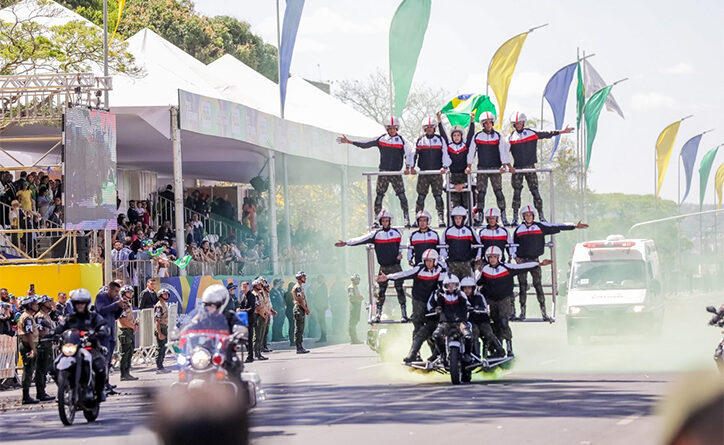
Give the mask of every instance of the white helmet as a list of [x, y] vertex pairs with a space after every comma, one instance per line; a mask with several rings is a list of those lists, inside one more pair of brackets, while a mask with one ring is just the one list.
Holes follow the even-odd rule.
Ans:
[[537, 212], [535, 208], [533, 206], [529, 205], [525, 205], [520, 209], [519, 214], [521, 220], [525, 220], [524, 219], [523, 215], [526, 213], [532, 213], [533, 215], [533, 219], [536, 220], [537, 218]]
[[451, 137], [456, 132], [460, 132], [461, 136], [462, 136], [464, 132], [464, 128], [463, 127], [459, 125], [456, 125], [452, 127], [451, 132]]
[[466, 219], [467, 219], [468, 214], [467, 210], [463, 207], [462, 206], [459, 206], [455, 207], [451, 210], [450, 215], [451, 219], [455, 217], [456, 216], [463, 216], [463, 223], [464, 225]]
[[437, 264], [439, 257], [439, 253], [434, 249], [428, 249], [423, 252], [422, 257], [422, 261], [430, 260], [434, 260], [434, 264]]
[[513, 124], [517, 122], [521, 122], [524, 123], [527, 121], [527, 117], [524, 113], [520, 112], [516, 112], [511, 115], [511, 123]]
[[421, 211], [419, 211], [416, 216], [416, 221], [419, 221], [420, 218], [427, 218], [429, 224], [431, 221], [431, 217], [430, 213], [424, 210]]
[[460, 287], [475, 287], [476, 283], [474, 278], [469, 276], [467, 276], [462, 279], [460, 283]]
[[495, 123], [495, 117], [493, 113], [489, 111], [486, 111], [481, 113], [479, 120], [481, 124], [485, 122], [486, 121], [490, 121], [491, 123]]
[[298, 280], [299, 280], [303, 277], [306, 277], [306, 273], [304, 271], [300, 270], [295, 274], [295, 278]]
[[215, 284], [210, 286], [205, 289], [202, 295], [202, 303], [207, 304], [212, 304], [221, 310], [225, 307], [228, 301], [229, 297], [229, 293], [226, 287], [220, 284]]
[[490, 208], [485, 210], [484, 215], [485, 218], [494, 217], [500, 218], [501, 214], [500, 210], [496, 208]]
[[387, 117], [383, 124], [385, 128], [394, 127], [399, 129], [399, 118], [394, 116], [391, 116]]
[[70, 300], [72, 304], [77, 303], [90, 303], [92, 298], [90, 293], [87, 289], [83, 288], [79, 288], [71, 291], [70, 294]]
[[443, 282], [443, 287], [447, 290], [449, 284], [453, 284], [457, 287], [453, 290], [458, 290], [460, 282], [459, 278], [455, 275], [448, 274], [445, 278]]
[[421, 125], [423, 129], [424, 128], [428, 126], [436, 126], [438, 123], [435, 117], [430, 116], [426, 116], [428, 117], [423, 118]]
[[502, 255], [502, 250], [497, 246], [491, 246], [486, 249], [485, 254], [486, 258], [491, 255], [498, 256], [499, 259]]
[[390, 220], [390, 224], [392, 221], [392, 215], [388, 210], [384, 209], [382, 210], [381, 210], [377, 216], [377, 220], [381, 225], [381, 222], [382, 218], [389, 218]]
[[121, 294], [124, 294], [128, 292], [134, 292], [134, 290], [133, 286], [129, 285], [124, 285], [121, 289]]

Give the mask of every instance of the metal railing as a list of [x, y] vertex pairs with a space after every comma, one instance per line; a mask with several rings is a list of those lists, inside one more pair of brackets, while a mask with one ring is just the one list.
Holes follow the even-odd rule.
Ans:
[[[373, 201], [373, 191], [372, 178], [380, 176], [416, 176], [399, 171], [395, 172], [381, 171], [362, 173], [367, 183], [367, 213], [369, 230], [374, 230], [373, 224], [375, 220]], [[551, 316], [555, 319], [557, 304], [558, 284], [556, 254], [555, 235], [551, 235], [550, 242], [546, 242], [546, 247], [550, 249], [551, 261], [551, 276], [550, 283], [543, 283], [543, 288], [551, 288], [552, 308]], [[367, 248], [368, 294], [368, 302], [372, 309], [375, 303], [376, 267], [374, 248], [370, 244]], [[466, 173], [467, 181], [461, 193], [468, 193], [468, 221], [472, 221], [474, 203], [472, 185], [478, 174], [513, 174], [509, 172], [502, 172], [497, 170], [471, 170], [470, 173]], [[555, 212], [553, 170], [549, 168], [536, 168], [532, 169], [516, 169], [514, 173], [543, 173], [548, 175], [548, 195], [547, 200], [550, 209], [549, 213], [551, 220], [555, 220]], [[451, 194], [458, 192], [451, 188], [451, 174], [449, 170], [442, 174], [439, 170], [417, 171], [415, 175], [438, 175], [443, 176], [445, 183], [445, 189], [447, 193], [446, 212], [449, 226], [450, 222], [450, 212]], [[373, 313], [370, 309], [368, 322], [372, 323]], [[392, 292], [393, 290], [390, 285], [387, 292]], [[398, 227], [403, 231], [406, 227]]]
[[[12, 208], [11, 206], [3, 202], [0, 202], [0, 225], [3, 228], [11, 228], [10, 212]], [[56, 223], [42, 216], [39, 222], [40, 228], [54, 228], [61, 229], [63, 228], [62, 224]], [[25, 227], [27, 227], [34, 218], [25, 211], [26, 218]]]
[[[180, 275], [180, 268], [170, 260], [151, 259], [149, 260], [120, 260], [112, 261], [112, 280], [120, 280], [125, 284], [142, 289], [149, 278], [176, 277]], [[186, 268], [187, 276], [202, 276], [206, 275], [213, 276], [225, 275], [242, 276], [253, 276], [270, 273], [271, 267], [270, 260], [266, 259], [247, 261], [223, 261], [205, 262], [192, 260]]]
[[[195, 214], [203, 225], [204, 232], [211, 235], [216, 235], [219, 240], [227, 239], [232, 233], [236, 240], [241, 240], [241, 235], [240, 224], [230, 224], [220, 220], [212, 214], [204, 214], [184, 206], [183, 209], [185, 222], [192, 221]], [[175, 202], [155, 194], [153, 198], [154, 205], [153, 206], [154, 213], [153, 218], [157, 225], [157, 227], [161, 227], [165, 221], [171, 221], [172, 226], [174, 222], [175, 208]]]
[[0, 264], [29, 263], [50, 263], [69, 262], [74, 263], [78, 262], [77, 238], [87, 236], [81, 232], [52, 228], [46, 229], [14, 229], [0, 230]]

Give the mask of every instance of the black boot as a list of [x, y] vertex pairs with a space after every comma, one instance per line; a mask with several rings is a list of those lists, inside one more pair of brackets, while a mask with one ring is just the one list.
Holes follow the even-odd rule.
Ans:
[[506, 216], [505, 209], [500, 209], [501, 213], [501, 225], [504, 226], [508, 226], [509, 224]]
[[465, 337], [464, 340], [464, 348], [465, 348], [463, 356], [463, 362], [466, 363], [470, 363], [472, 360], [471, 354], [472, 350], [472, 343], [473, 341], [471, 337]]
[[490, 351], [493, 357], [504, 357], [506, 354], [502, 344], [498, 338], [495, 336], [489, 339], [489, 343]]
[[254, 361], [253, 354], [249, 354], [245, 360], [245, 363], [253, 363]]
[[410, 228], [411, 226], [410, 222], [409, 215], [405, 213], [404, 218], [404, 227], [406, 228]]
[[401, 322], [406, 323], [410, 321], [409, 317], [407, 315], [406, 306], [407, 305], [403, 304], [400, 306], [401, 310]]
[[419, 351], [424, 341], [422, 338], [415, 337], [412, 342], [410, 350], [407, 356], [403, 360], [403, 362], [408, 363], [415, 361], [419, 355]]
[[520, 310], [520, 314], [518, 318], [516, 318], [520, 321], [524, 321], [526, 318], [526, 306], [525, 304], [521, 304]]
[[442, 336], [438, 338], [433, 339], [437, 348], [439, 355], [443, 363], [446, 364], [447, 362], [447, 357], [445, 343], [444, 339]]
[[518, 219], [517, 212], [514, 211], [514, 215], [515, 214], [512, 221], [510, 225], [510, 227], [517, 227], [519, 224]]
[[512, 344], [512, 340], [506, 340], [507, 348], [507, 356], [510, 357], [514, 357], [513, 349]]
[[553, 323], [553, 319], [549, 316], [548, 317], [545, 305], [546, 304], [541, 304], [540, 307], [543, 321], [549, 321], [547, 322]]
[[438, 227], [442, 228], [446, 227], [445, 219], [444, 216], [444, 212], [438, 212]]
[[376, 311], [375, 315], [372, 320], [373, 323], [379, 323], [381, 319], [382, 315], [383, 306], [378, 304], [376, 307]]
[[35, 404], [39, 403], [39, 400], [35, 399], [30, 396], [30, 392], [29, 388], [23, 388], [22, 404]]
[[255, 359], [261, 361], [268, 360], [268, 357], [263, 356], [260, 351], [255, 354]]
[[310, 352], [310, 351], [303, 348], [303, 346], [298, 346], [296, 352], [298, 354], [305, 354]]
[[55, 397], [48, 394], [43, 390], [41, 392], [40, 389], [37, 393], [37, 399], [41, 402], [43, 402], [55, 400]]

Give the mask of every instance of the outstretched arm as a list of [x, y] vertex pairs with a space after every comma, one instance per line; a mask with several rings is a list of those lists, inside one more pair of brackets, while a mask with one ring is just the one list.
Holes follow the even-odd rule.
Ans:
[[341, 144], [351, 144], [364, 149], [378, 146], [379, 137], [370, 140], [362, 141], [354, 141], [348, 138], [344, 135], [337, 138], [337, 142]]
[[377, 232], [370, 232], [368, 234], [345, 241], [340, 240], [334, 244], [336, 247], [353, 246], [370, 243], [374, 242], [374, 237]]

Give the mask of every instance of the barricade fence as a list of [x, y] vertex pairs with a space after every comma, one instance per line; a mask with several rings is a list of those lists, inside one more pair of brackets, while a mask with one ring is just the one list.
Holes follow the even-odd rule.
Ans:
[[[155, 259], [148, 260], [116, 260], [112, 262], [112, 275], [114, 280], [120, 280], [126, 285], [131, 285], [138, 288], [144, 288], [147, 280], [153, 278], [175, 277], [180, 275], [180, 268], [171, 261]], [[269, 273], [271, 268], [270, 259], [248, 261], [225, 261], [205, 262], [192, 260], [186, 267], [186, 275], [190, 276], [217, 275], [235, 275], [254, 276]]]
[[17, 347], [17, 338], [15, 337], [4, 335], [0, 335], [0, 380], [9, 379], [15, 377], [16, 360], [18, 352]]

